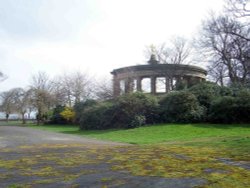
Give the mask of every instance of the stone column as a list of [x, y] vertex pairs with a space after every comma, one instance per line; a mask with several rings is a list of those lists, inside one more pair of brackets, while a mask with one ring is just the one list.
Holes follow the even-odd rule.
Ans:
[[152, 94], [156, 94], [156, 78], [157, 77], [153, 76], [151, 78], [151, 92]]
[[120, 90], [120, 81], [117, 77], [117, 76], [114, 75], [113, 78], [113, 93], [114, 97], [115, 97], [119, 96], [121, 91]]
[[176, 85], [178, 85], [180, 83], [181, 79], [181, 77], [180, 76], [176, 76]]
[[186, 81], [188, 89], [192, 84], [191, 83], [191, 77], [189, 76], [185, 76], [184, 79]]
[[167, 94], [170, 90], [170, 81], [168, 77], [166, 77], [165, 80], [165, 91]]
[[139, 92], [143, 91], [142, 90], [142, 85], [141, 81], [142, 83], [142, 78], [140, 77], [139, 76], [136, 80], [136, 90]]
[[194, 78], [194, 83], [197, 84], [201, 82], [201, 78], [200, 78], [196, 76]]
[[125, 81], [125, 93], [129, 93], [133, 91], [132, 81], [134, 81], [130, 79], [132, 78], [127, 78]]

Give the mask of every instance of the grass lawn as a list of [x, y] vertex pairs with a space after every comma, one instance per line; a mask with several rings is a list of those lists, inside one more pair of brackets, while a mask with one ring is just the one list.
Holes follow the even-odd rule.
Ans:
[[16, 126], [17, 125], [21, 126], [20, 125], [26, 126], [27, 125], [34, 124], [33, 121], [34, 120], [27, 120], [25, 125], [23, 125], [21, 120], [9, 120], [7, 123], [5, 120], [1, 120], [0, 122], [0, 126], [3, 125]]
[[63, 133], [85, 136], [98, 139], [115, 141], [128, 143], [133, 144], [153, 144], [166, 142], [167, 143], [186, 143], [191, 142], [194, 144], [200, 144], [204, 142], [211, 144], [218, 144], [218, 143], [226, 145], [241, 143], [243, 145], [250, 144], [250, 124], [242, 124], [244, 125], [236, 124], [225, 125], [215, 124], [164, 124], [162, 125], [155, 125], [142, 127], [133, 129], [121, 130], [85, 130], [81, 131], [77, 126], [61, 125], [46, 125], [40, 126], [34, 125], [30, 127], [34, 128]]

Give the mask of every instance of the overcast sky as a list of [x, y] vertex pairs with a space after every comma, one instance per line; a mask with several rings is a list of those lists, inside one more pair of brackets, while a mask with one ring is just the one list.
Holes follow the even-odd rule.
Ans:
[[23, 87], [28, 85], [32, 74], [36, 74], [39, 71], [47, 72], [51, 77], [66, 72], [82, 71], [100, 78], [105, 76], [109, 76], [112, 70], [119, 67], [145, 63], [144, 51], [146, 46], [167, 42], [172, 36], [179, 35], [191, 38], [197, 31], [198, 27], [203, 19], [207, 16], [209, 10], [220, 10], [223, 6], [223, 0], [0, 0], [0, 70], [9, 78], [0, 84], [0, 92], [15, 87]]

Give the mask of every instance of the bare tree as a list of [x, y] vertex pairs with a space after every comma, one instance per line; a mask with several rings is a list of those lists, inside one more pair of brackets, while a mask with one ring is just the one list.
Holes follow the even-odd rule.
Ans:
[[164, 46], [162, 47], [163, 51], [164, 52], [160, 55], [164, 57], [159, 59], [161, 60], [160, 61], [167, 64], [188, 64], [190, 63], [190, 59], [189, 59], [191, 52], [191, 48], [188, 44], [187, 40], [184, 38], [180, 37], [176, 37], [171, 40], [171, 45], [168, 47], [164, 48]]
[[41, 90], [45, 90], [50, 91], [51, 89], [51, 82], [49, 76], [44, 72], [38, 72], [37, 74], [32, 76], [31, 85], [32, 88]]
[[[249, 26], [250, 22], [249, 18], [250, 14], [250, 0], [225, 0], [226, 2], [225, 8], [227, 15], [228, 16], [232, 17], [235, 19], [236, 19], [241, 22], [242, 26], [246, 27], [244, 29], [248, 31], [248, 33], [250, 32], [250, 28]], [[250, 39], [248, 36], [242, 35], [238, 32], [230, 29], [225, 29], [225, 32], [236, 36], [248, 41], [250, 41]]]
[[250, 1], [248, 0], [226, 0], [226, 5], [225, 7], [227, 11], [231, 14], [232, 14], [237, 17], [243, 17], [250, 16]]
[[176, 36], [171, 39], [168, 44], [164, 43], [155, 47], [151, 45], [149, 49], [148, 47], [145, 52], [146, 57], [149, 58], [150, 56], [157, 59], [159, 63], [166, 64], [173, 64], [172, 69], [172, 71], [168, 73], [166, 72], [161, 72], [164, 77], [168, 79], [167, 80], [163, 79], [161, 81], [165, 84], [166, 80], [170, 86], [170, 90], [172, 90], [176, 89], [177, 84], [181, 82], [179, 78], [176, 78], [177, 70], [180, 77], [181, 73], [177, 65], [182, 64], [190, 64], [192, 61], [192, 54], [193, 50], [187, 39], [180, 37]]
[[66, 73], [63, 75], [58, 77], [54, 82], [54, 92], [57, 94], [55, 95], [60, 97], [60, 102], [61, 102], [71, 107], [76, 103], [83, 101], [91, 97], [92, 97], [93, 89], [94, 89], [92, 85], [91, 78], [85, 73], [77, 72], [73, 72], [75, 73], [67, 74]]
[[7, 79], [7, 76], [5, 75], [0, 71], [0, 82], [5, 81], [3, 80]]
[[26, 122], [25, 117], [25, 115], [28, 111], [30, 107], [30, 98], [29, 91], [26, 91], [22, 88], [14, 88], [10, 90], [2, 93], [1, 96], [2, 99], [1, 110], [5, 112], [6, 114], [6, 121], [8, 121], [9, 115], [9, 114], [14, 113], [16, 113], [21, 114], [22, 118], [23, 124]]
[[[248, 76], [250, 72], [247, 64], [249, 57], [250, 41], [246, 40], [250, 35], [247, 28], [238, 21], [225, 15], [221, 15], [216, 17], [211, 15], [211, 18], [203, 23], [203, 30], [199, 39], [199, 46], [202, 50], [203, 56], [209, 62], [212, 68], [217, 69], [215, 72], [219, 73], [223, 70], [227, 75], [231, 83], [241, 84], [245, 84]], [[226, 75], [218, 74], [216, 75], [220, 77], [214, 79], [222, 79]], [[232, 33], [238, 33], [236, 34]]]
[[152, 45], [145, 50], [145, 55], [148, 60], [151, 55], [151, 54], [155, 54], [157, 59], [158, 59], [159, 63], [166, 64], [189, 64], [190, 62], [190, 58], [192, 51], [192, 47], [193, 46], [189, 45], [188, 40], [182, 37], [180, 37], [176, 36], [171, 39], [168, 44], [164, 43], [155, 47], [155, 46]]
[[51, 92], [52, 88], [52, 85], [48, 75], [47, 74], [43, 72], [39, 72], [37, 75], [33, 75], [31, 84], [30, 89], [31, 102], [36, 110], [37, 110], [37, 124], [39, 124], [45, 120], [46, 113], [47, 113], [50, 108], [54, 106], [54, 101], [55, 101], [54, 97]]
[[86, 99], [90, 98], [92, 90], [91, 85], [91, 80], [87, 75], [80, 72], [76, 72], [71, 75], [71, 78], [73, 82], [71, 87], [72, 91], [72, 94], [74, 98], [74, 102], [76, 103]]
[[97, 99], [100, 100], [108, 100], [113, 98], [113, 92], [112, 81], [108, 79], [101, 79], [102, 81], [96, 84], [95, 88], [95, 92], [94, 92]]
[[21, 114], [22, 118], [22, 123], [25, 124], [26, 122], [25, 114], [26, 114], [27, 112], [28, 114], [32, 104], [31, 103], [31, 90], [27, 90], [27, 91], [22, 88], [14, 88], [15, 92], [14, 99], [13, 99], [15, 103], [14, 105], [15, 107], [15, 112]]
[[54, 78], [51, 83], [52, 88], [51, 89], [52, 95], [54, 96], [55, 102], [54, 100], [56, 107], [57, 105], [61, 105], [63, 106], [67, 104], [68, 104], [68, 92], [65, 91], [63, 80], [61, 76]]
[[222, 63], [215, 63], [208, 66], [208, 70], [209, 80], [213, 81], [218, 84], [222, 86], [224, 86], [227, 78], [228, 78], [228, 72], [226, 66]]
[[9, 115], [14, 112], [15, 112], [15, 102], [14, 100], [15, 90], [10, 90], [8, 91], [2, 92], [0, 96], [1, 98], [1, 104], [0, 109], [1, 107], [1, 111], [5, 112], [6, 118], [7, 123], [9, 119]]

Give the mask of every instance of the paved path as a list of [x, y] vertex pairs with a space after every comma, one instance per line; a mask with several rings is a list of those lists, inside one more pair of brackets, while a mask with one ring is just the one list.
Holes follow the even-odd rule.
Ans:
[[144, 176], [134, 176], [126, 171], [116, 171], [112, 170], [112, 161], [113, 153], [121, 153], [121, 155], [127, 155], [126, 150], [134, 147], [132, 146], [120, 143], [102, 141], [65, 134], [55, 133], [24, 127], [11, 126], [0, 126], [0, 188], [17, 187], [39, 187], [44, 188], [48, 187], [55, 188], [106, 188], [114, 187], [118, 188], [142, 188], [146, 187], [155, 188], [191, 188], [197, 186], [204, 185], [206, 180], [199, 178], [167, 178]]
[[16, 147], [24, 145], [46, 144], [70, 144], [74, 143], [83, 144], [108, 145], [112, 146], [123, 145], [127, 145], [127, 144], [104, 141], [76, 136], [67, 134], [57, 133], [40, 130], [25, 127], [15, 126], [0, 126], [0, 148], [11, 147]]

